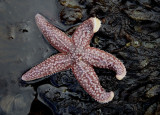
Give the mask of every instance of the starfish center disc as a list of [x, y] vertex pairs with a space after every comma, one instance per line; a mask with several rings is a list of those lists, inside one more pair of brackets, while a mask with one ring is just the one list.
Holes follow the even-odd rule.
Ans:
[[84, 52], [83, 48], [73, 48], [73, 50], [71, 52], [71, 58], [75, 60], [76, 61], [81, 60], [84, 54], [83, 52]]

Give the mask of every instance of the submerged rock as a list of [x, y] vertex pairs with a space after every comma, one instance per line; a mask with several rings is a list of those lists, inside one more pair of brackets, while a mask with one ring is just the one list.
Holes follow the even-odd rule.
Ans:
[[[147, 110], [144, 115], [157, 115], [155, 114], [156, 108], [157, 108], [157, 104], [155, 103], [153, 105], [149, 106], [149, 108]], [[158, 115], [158, 114], [157, 114]]]
[[82, 18], [83, 17], [82, 10], [78, 8], [75, 9], [71, 8], [65, 8], [61, 11], [60, 16], [60, 17], [63, 23], [67, 25], [75, 24], [75, 23], [79, 22]]
[[71, 8], [80, 8], [79, 4], [80, 5], [78, 2], [79, 1], [72, 0], [59, 0], [59, 1], [63, 6]]
[[127, 7], [124, 11], [129, 17], [135, 20], [140, 21], [154, 21], [160, 23], [160, 14], [159, 13], [152, 10], [148, 10], [143, 8], [144, 7], [137, 6], [137, 5], [133, 3], [127, 2], [126, 5]]

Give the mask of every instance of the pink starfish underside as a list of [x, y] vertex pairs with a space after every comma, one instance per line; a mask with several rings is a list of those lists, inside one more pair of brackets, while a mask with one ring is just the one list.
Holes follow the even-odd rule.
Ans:
[[120, 80], [126, 75], [126, 70], [122, 62], [118, 59], [112, 55], [104, 51], [91, 47], [90, 46], [90, 41], [95, 32], [99, 30], [101, 23], [99, 19], [95, 18], [90, 18], [82, 23], [76, 30], [70, 39], [65, 33], [64, 33], [49, 23], [44, 17], [39, 14], [38, 13], [35, 17], [37, 25], [45, 37], [54, 48], [61, 52], [47, 59], [43, 62], [36, 66], [31, 69], [22, 76], [22, 80], [27, 81], [33, 80], [59, 72], [64, 70], [71, 69], [79, 83], [84, 88], [86, 92], [99, 102], [104, 103], [108, 102], [112, 100], [114, 96], [114, 92], [106, 92], [102, 87], [100, 84], [99, 80], [92, 66], [103, 68], [107, 68], [112, 70], [116, 72], [116, 78]]

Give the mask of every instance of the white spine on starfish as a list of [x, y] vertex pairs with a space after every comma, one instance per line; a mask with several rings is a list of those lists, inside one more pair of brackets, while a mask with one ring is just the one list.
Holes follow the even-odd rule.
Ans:
[[95, 34], [99, 29], [101, 25], [101, 21], [97, 18], [95, 18], [97, 17], [93, 18], [93, 24], [94, 22], [93, 26], [94, 24], [93, 31]]

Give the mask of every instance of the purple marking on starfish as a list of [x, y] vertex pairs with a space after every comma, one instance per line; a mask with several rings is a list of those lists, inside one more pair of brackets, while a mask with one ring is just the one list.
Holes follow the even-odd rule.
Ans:
[[80, 84], [85, 90], [89, 95], [90, 95], [96, 100], [101, 103], [105, 103], [110, 101], [114, 98], [114, 94], [111, 90], [111, 92], [106, 92], [102, 87], [100, 84], [99, 80], [92, 66], [92, 65], [97, 67], [110, 69], [116, 72], [116, 78], [120, 80], [124, 78], [126, 74], [126, 70], [125, 67], [122, 62], [111, 54], [103, 51], [96, 48], [90, 47], [90, 41], [94, 33], [98, 31], [101, 25], [101, 24], [100, 20], [94, 17], [95, 18], [90, 18], [82, 23], [76, 30], [70, 39], [65, 33], [64, 33], [49, 23], [44, 17], [39, 14], [38, 13], [35, 17], [37, 25], [40, 30], [51, 45], [61, 52], [61, 53], [52, 56], [40, 64], [34, 67], [27, 72], [22, 76], [22, 80], [27, 81], [33, 80], [47, 76], [63, 70], [72, 69], [73, 72], [76, 78]]

